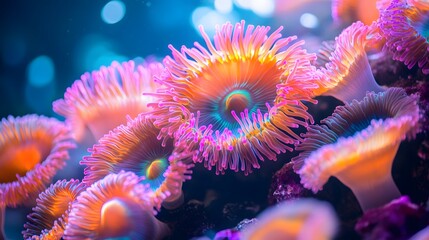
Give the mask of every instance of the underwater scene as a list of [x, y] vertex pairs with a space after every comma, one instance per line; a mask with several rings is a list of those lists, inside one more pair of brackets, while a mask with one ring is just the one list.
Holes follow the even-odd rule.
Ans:
[[238, 0], [170, 1], [166, 0], [32, 1], [17, 0], [2, 3], [0, 18], [0, 169], [0, 239], [101, 239], [286, 240], [372, 239], [377, 240], [429, 240], [429, 0], [301, 0]]

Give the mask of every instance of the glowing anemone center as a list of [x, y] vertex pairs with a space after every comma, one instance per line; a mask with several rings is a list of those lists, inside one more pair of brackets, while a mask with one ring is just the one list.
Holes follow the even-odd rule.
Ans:
[[23, 176], [30, 170], [34, 168], [36, 164], [40, 163], [43, 158], [43, 154], [41, 150], [37, 144], [29, 144], [17, 146], [13, 145], [6, 146], [4, 149], [0, 150], [1, 156], [0, 165], [0, 169], [2, 169], [2, 173], [0, 176], [0, 183], [4, 183], [11, 182], [17, 180], [16, 175]]
[[235, 90], [231, 92], [223, 99], [223, 105], [225, 109], [225, 114], [226, 116], [230, 116], [231, 121], [232, 120], [234, 119], [232, 115], [231, 116], [231, 111], [235, 111], [236, 115], [242, 112], [251, 105], [251, 96], [249, 92], [245, 90]]
[[145, 171], [145, 175], [148, 180], [153, 180], [159, 178], [166, 170], [168, 166], [168, 165], [165, 159], [161, 158], [151, 162], [147, 167]]
[[100, 218], [102, 231], [104, 237], [117, 237], [124, 236], [128, 235], [132, 225], [132, 220], [130, 223], [131, 216], [132, 214], [127, 203], [119, 198], [115, 198], [110, 200], [103, 204], [101, 211], [101, 220]]

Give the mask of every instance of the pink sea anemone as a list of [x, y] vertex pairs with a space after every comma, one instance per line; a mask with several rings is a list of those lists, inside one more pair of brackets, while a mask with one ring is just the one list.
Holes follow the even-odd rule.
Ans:
[[331, 116], [321, 121], [325, 125], [313, 125], [308, 128], [308, 132], [303, 135], [304, 141], [295, 148], [303, 151], [298, 157], [294, 158], [295, 168], [301, 178], [301, 182], [307, 188], [311, 189], [315, 192], [320, 191], [330, 176], [335, 176], [353, 191], [363, 210], [365, 210], [382, 205], [401, 195], [391, 176], [392, 163], [399, 145], [404, 138], [413, 138], [418, 131], [419, 109], [416, 95], [408, 96], [402, 88], [391, 88], [384, 92], [378, 93], [371, 92], [361, 101], [355, 100], [337, 108]]
[[368, 27], [361, 22], [355, 22], [341, 33], [335, 40], [335, 44], [325, 44], [320, 54], [323, 58], [322, 62], [326, 62], [325, 66], [317, 70], [322, 75], [323, 81], [318, 81], [319, 87], [314, 92], [315, 96], [322, 95], [327, 95], [332, 96], [344, 102], [349, 102], [355, 99], [362, 99], [365, 95], [367, 91], [379, 92], [384, 91], [376, 82], [373, 75], [367, 58], [366, 47], [375, 43], [380, 37], [375, 23]]
[[158, 81], [164, 86], [155, 93], [148, 95], [157, 97], [158, 101], [150, 104], [153, 109], [148, 115], [155, 119], [154, 124], [160, 128], [160, 138], [177, 137], [177, 141], [185, 144], [191, 149], [198, 150], [195, 159], [199, 161], [204, 161], [207, 168], [215, 167], [217, 173], [223, 172], [227, 169], [249, 173], [260, 166], [258, 161], [266, 158], [276, 161], [277, 154], [293, 149], [287, 145], [295, 143], [300, 137], [290, 129], [307, 126], [308, 122], [314, 122], [302, 101], [315, 102], [311, 98], [313, 88], [317, 88], [314, 68], [310, 63], [315, 60], [315, 55], [309, 54], [301, 47], [305, 41], [299, 41], [287, 46], [296, 39], [296, 36], [281, 38], [281, 27], [268, 36], [270, 27], [249, 25], [245, 28], [245, 22], [241, 21], [235, 25], [228, 23], [217, 29], [213, 44], [201, 26], [200, 31], [206, 43], [208, 50], [196, 41], [195, 48], [182, 47], [180, 51], [171, 46], [172, 58], [168, 56], [163, 60], [167, 70]]
[[384, 49], [391, 52], [393, 54], [393, 58], [402, 62], [410, 69], [416, 65], [421, 69], [424, 74], [429, 74], [429, 43], [427, 37], [427, 25], [424, 24], [429, 19], [428, 8], [429, 4], [422, 1], [420, 5], [417, 1], [411, 1], [410, 5], [404, 0], [392, 0], [391, 4], [386, 10], [382, 12], [379, 23], [380, 30], [386, 39], [386, 43]]
[[126, 172], [122, 171], [117, 174], [110, 174], [101, 180], [96, 182], [85, 191], [80, 194], [72, 206], [64, 234], [64, 239], [100, 239], [126, 237], [133, 239], [161, 239], [167, 232], [168, 228], [154, 217], [153, 206], [153, 202], [150, 196], [152, 192], [148, 186], [141, 184], [141, 178], [131, 172]]
[[240, 235], [240, 239], [245, 240], [251, 240], [268, 239], [272, 240], [295, 239], [301, 240], [308, 239], [332, 239], [337, 231], [338, 225], [338, 221], [334, 210], [328, 203], [322, 202], [312, 199], [296, 199], [294, 200], [284, 201], [266, 210], [259, 215], [256, 222], [248, 225]]
[[82, 75], [80, 80], [76, 80], [71, 87], [69, 87], [64, 95], [64, 99], [59, 99], [53, 103], [53, 110], [60, 115], [64, 116], [73, 127], [75, 138], [80, 141], [85, 134], [85, 129], [88, 128], [96, 140], [97, 140], [114, 128], [121, 124], [125, 124], [127, 114], [134, 119], [139, 113], [147, 111], [147, 104], [150, 98], [141, 94], [144, 92], [152, 92], [156, 89], [156, 84], [153, 80], [153, 76], [160, 74], [163, 69], [162, 63], [152, 62], [136, 66], [133, 61], [123, 62], [124, 63], [113, 62], [109, 67], [101, 67], [98, 71], [88, 72]]
[[28, 221], [24, 226], [25, 230], [22, 232], [24, 239], [44, 239], [57, 240], [61, 239], [68, 221], [68, 216], [70, 211], [70, 207], [80, 193], [86, 189], [86, 185], [76, 180], [69, 180], [71, 181], [62, 180], [58, 181], [40, 194], [36, 201], [37, 201], [37, 205], [33, 208], [33, 212], [27, 216]]
[[191, 156], [186, 152], [174, 153], [175, 148], [172, 138], [162, 143], [157, 137], [159, 130], [153, 125], [153, 121], [145, 118], [142, 114], [134, 119], [129, 119], [128, 124], [119, 126], [103, 137], [89, 151], [91, 155], [83, 157], [81, 164], [85, 166], [83, 182], [89, 185], [94, 183], [111, 173], [118, 173], [123, 170], [133, 172], [139, 176], [145, 176], [144, 183], [148, 183], [155, 192], [155, 195], [159, 202], [165, 201], [170, 202], [178, 199], [181, 194], [181, 183], [190, 178], [192, 164], [188, 163], [185, 158], [191, 159]]
[[39, 193], [44, 190], [46, 186], [52, 179], [56, 172], [64, 166], [69, 156], [68, 151], [75, 146], [71, 138], [70, 130], [67, 125], [53, 118], [35, 115], [28, 115], [21, 117], [15, 117], [10, 116], [6, 119], [2, 119], [0, 126], [0, 214], [0, 225], [3, 226], [1, 219], [4, 219], [5, 207], [13, 207], [26, 201], [30, 201], [36, 198]]

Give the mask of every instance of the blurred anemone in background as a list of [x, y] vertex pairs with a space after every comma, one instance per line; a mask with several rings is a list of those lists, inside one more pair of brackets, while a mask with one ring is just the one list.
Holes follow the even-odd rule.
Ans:
[[323, 202], [313, 199], [296, 199], [282, 202], [265, 210], [257, 217], [257, 221], [247, 226], [240, 235], [240, 239], [247, 240], [270, 239], [295, 239], [299, 240], [310, 239], [319, 239], [324, 240], [333, 239], [333, 238], [338, 230], [338, 220], [335, 211], [329, 203]]
[[157, 140], [158, 130], [153, 124], [153, 120], [146, 119], [144, 115], [140, 115], [134, 119], [129, 119], [127, 125], [121, 125], [111, 131], [99, 140], [98, 143], [88, 150], [92, 154], [84, 157], [80, 164], [85, 165], [83, 182], [88, 185], [92, 184], [111, 173], [118, 173], [121, 171], [130, 171], [134, 173], [138, 176], [144, 177], [143, 183], [147, 183], [155, 193], [158, 202], [162, 202], [167, 197], [172, 201], [178, 199], [181, 193], [181, 183], [188, 179], [189, 171], [192, 166], [185, 158], [191, 159], [191, 156], [185, 152], [173, 153], [175, 149], [172, 138], [165, 142]]
[[2, 119], [0, 126], [0, 150], [1, 154], [0, 163], [0, 226], [3, 231], [5, 207], [15, 207], [24, 203], [28, 204], [34, 201], [39, 193], [43, 191], [50, 182], [58, 170], [65, 166], [65, 162], [69, 156], [68, 151], [76, 146], [72, 140], [69, 127], [63, 123], [53, 118], [35, 115], [26, 115], [22, 117], [10, 117]]
[[92, 134], [96, 141], [97, 140], [119, 125], [126, 123], [126, 117], [129, 116], [133, 118], [139, 114], [148, 110], [147, 105], [149, 101], [148, 97], [141, 94], [144, 92], [154, 92], [157, 86], [152, 77], [161, 73], [163, 69], [162, 64], [155, 62], [147, 62], [137, 65], [131, 60], [121, 64], [115, 61], [108, 67], [101, 67], [98, 71], [88, 72], [82, 75], [80, 80], [76, 80], [71, 87], [68, 88], [64, 95], [64, 99], [59, 99], [53, 103], [53, 108], [55, 112], [65, 117], [67, 122], [72, 126], [74, 137], [81, 142], [87, 127]]

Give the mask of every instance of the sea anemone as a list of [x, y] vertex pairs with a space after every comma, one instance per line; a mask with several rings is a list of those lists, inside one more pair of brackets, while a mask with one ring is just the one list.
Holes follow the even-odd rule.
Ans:
[[294, 200], [284, 201], [264, 211], [257, 217], [257, 221], [247, 226], [241, 233], [240, 238], [244, 240], [274, 239], [332, 239], [337, 231], [338, 225], [338, 221], [335, 212], [330, 204], [312, 199], [296, 199]]
[[147, 111], [147, 104], [151, 99], [141, 94], [144, 92], [153, 92], [157, 86], [153, 81], [153, 76], [161, 73], [163, 69], [162, 63], [152, 62], [135, 66], [135, 62], [131, 61], [120, 63], [114, 61], [109, 67], [101, 67], [98, 71], [88, 72], [82, 75], [80, 80], [76, 80], [71, 87], [69, 87], [64, 95], [64, 99], [59, 99], [53, 103], [53, 110], [60, 115], [64, 116], [69, 123], [73, 126], [74, 136], [78, 141], [82, 140], [85, 133], [85, 129], [88, 128], [96, 140], [100, 138], [110, 130], [120, 125], [126, 123], [126, 116], [135, 117], [140, 113]]
[[363, 210], [380, 206], [401, 195], [391, 176], [391, 166], [399, 146], [404, 137], [413, 138], [418, 131], [419, 109], [417, 103], [417, 95], [408, 96], [402, 88], [391, 88], [386, 91], [379, 93], [369, 92], [363, 100], [359, 101], [355, 100], [343, 106], [337, 107], [331, 116], [321, 121], [324, 125], [314, 125], [309, 127], [307, 133], [303, 134], [304, 141], [295, 148], [304, 151], [294, 158], [295, 169], [300, 176], [305, 187], [315, 192], [320, 191], [330, 176], [335, 176], [353, 191]]
[[64, 234], [64, 239], [99, 239], [123, 237], [128, 237], [131, 239], [160, 239], [167, 229], [165, 225], [157, 220], [154, 216], [153, 203], [150, 197], [152, 191], [145, 185], [141, 184], [141, 178], [131, 172], [126, 172], [122, 171], [117, 174], [109, 174], [103, 179], [95, 183], [80, 194], [76, 200], [72, 205], [67, 225]]
[[386, 39], [384, 50], [389, 51], [393, 54], [393, 59], [401, 61], [410, 69], [416, 65], [421, 69], [424, 74], [429, 74], [429, 43], [427, 37], [427, 24], [424, 23], [429, 19], [428, 9], [428, 3], [417, 4], [418, 1], [413, 1], [410, 5], [404, 0], [392, 0], [391, 5], [386, 10], [382, 12], [379, 22], [380, 30], [383, 35]]
[[253, 168], [259, 168], [258, 160], [270, 159], [274, 161], [279, 153], [294, 150], [287, 145], [295, 143], [300, 137], [290, 129], [305, 126], [314, 121], [302, 101], [316, 102], [312, 98], [312, 89], [318, 86], [314, 83], [317, 79], [314, 73], [315, 68], [309, 63], [315, 60], [315, 54], [309, 54], [301, 47], [305, 41], [299, 41], [289, 46], [292, 41], [297, 40], [296, 36], [281, 38], [282, 26], [268, 36], [270, 27], [249, 25], [245, 28], [245, 22], [241, 21], [234, 26], [228, 23], [217, 29], [213, 44], [201, 25], [200, 30], [208, 49], [196, 42], [194, 48], [182, 47], [180, 52], [171, 46], [173, 58], [168, 56], [163, 60], [167, 70], [158, 81], [163, 85], [157, 92], [149, 95], [157, 97], [159, 101], [149, 104], [154, 109], [147, 114], [155, 119], [154, 124], [161, 129], [159, 138], [177, 137], [177, 142], [183, 142], [192, 149], [197, 149], [195, 161], [205, 161], [205, 166], [210, 169], [215, 166], [217, 173], [221, 173], [228, 169], [250, 173]]
[[341, 33], [335, 40], [335, 44], [325, 44], [319, 54], [324, 58], [322, 62], [328, 58], [329, 60], [324, 67], [317, 70], [322, 77], [324, 81], [318, 81], [319, 88], [314, 91], [315, 96], [324, 95], [332, 96], [344, 102], [349, 102], [355, 99], [362, 99], [365, 95], [367, 91], [379, 92], [384, 91], [376, 82], [372, 73], [365, 50], [367, 46], [374, 44], [380, 39], [377, 28], [375, 23], [370, 26], [366, 26], [361, 22], [355, 22]]
[[360, 21], [368, 25], [379, 18], [379, 12], [377, 7], [379, 0], [363, 0], [359, 1], [349, 0], [333, 0], [331, 6], [332, 15], [334, 22], [339, 23], [343, 23], [348, 24], [356, 21]]
[[159, 130], [153, 125], [153, 121], [145, 118], [142, 114], [134, 119], [129, 119], [127, 125], [121, 125], [111, 131], [100, 139], [93, 147], [88, 150], [92, 155], [83, 157], [81, 164], [86, 166], [84, 173], [85, 175], [82, 181], [88, 185], [92, 184], [111, 173], [118, 173], [122, 170], [133, 172], [139, 176], [145, 176], [143, 183], [148, 183], [155, 192], [157, 198], [161, 203], [166, 197], [168, 202], [176, 200], [181, 196], [181, 183], [189, 178], [191, 171], [192, 164], [188, 164], [182, 159], [186, 157], [191, 158], [187, 152], [173, 153], [175, 149], [172, 138], [162, 143], [157, 137]]
[[33, 212], [27, 216], [28, 222], [24, 226], [25, 230], [22, 232], [24, 239], [61, 239], [63, 235], [65, 227], [67, 223], [71, 205], [80, 193], [85, 190], [86, 186], [85, 184], [81, 183], [77, 180], [69, 180], [71, 181], [62, 180], [58, 181], [40, 194], [37, 200], [37, 205], [33, 208]]
[[15, 117], [10, 116], [6, 119], [2, 119], [0, 126], [0, 197], [0, 225], [2, 227], [5, 211], [5, 207], [16, 207], [16, 205], [35, 199], [40, 192], [44, 190], [47, 184], [51, 182], [55, 173], [65, 165], [65, 160], [69, 158], [68, 150], [75, 147], [75, 145], [71, 138], [70, 130], [67, 125], [53, 118], [35, 115], [28, 115], [21, 117]]

